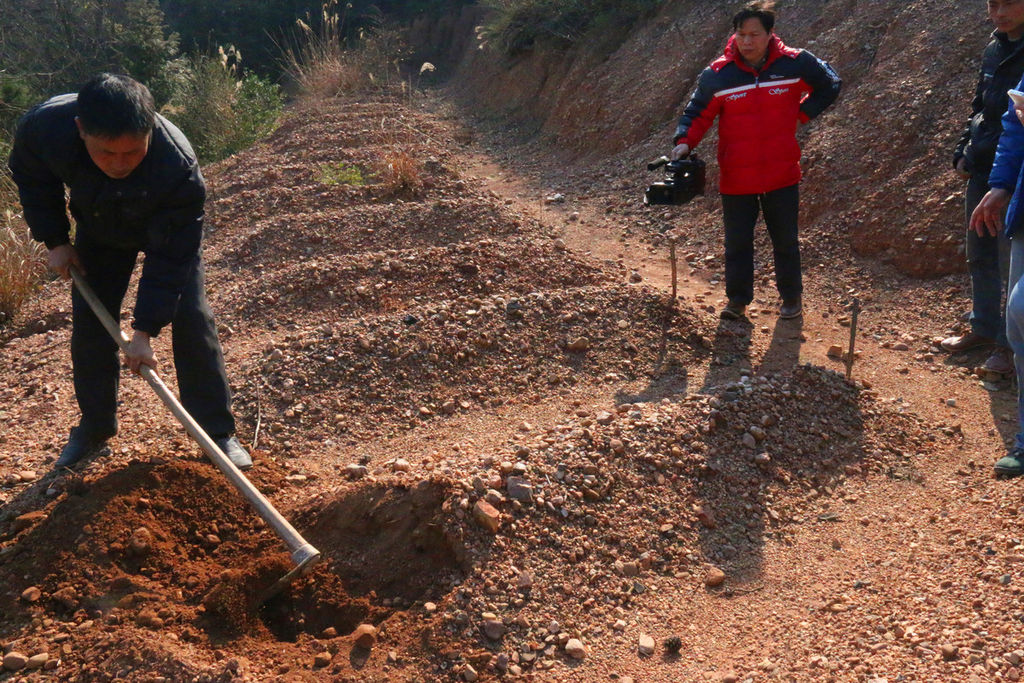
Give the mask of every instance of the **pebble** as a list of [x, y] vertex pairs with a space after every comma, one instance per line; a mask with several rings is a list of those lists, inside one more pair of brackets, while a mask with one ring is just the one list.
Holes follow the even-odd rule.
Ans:
[[949, 644], [945, 644], [941, 646], [941, 653], [944, 660], [949, 661], [957, 659], [959, 654], [959, 649], [955, 645]]
[[328, 666], [331, 663], [333, 656], [330, 652], [326, 651], [315, 654], [313, 664], [314, 668], [320, 668]]
[[375, 645], [377, 638], [377, 628], [370, 624], [362, 624], [354, 631], [353, 636], [356, 646], [366, 649], [370, 649]]
[[580, 639], [572, 638], [567, 641], [565, 648], [565, 652], [574, 659], [581, 660], [586, 657], [586, 651], [584, 646]]
[[474, 506], [473, 511], [474, 518], [480, 526], [492, 533], [496, 533], [500, 527], [501, 521], [501, 515], [492, 505], [483, 500], [478, 500]]
[[571, 352], [582, 352], [588, 350], [590, 346], [590, 340], [586, 337], [577, 337], [568, 342], [566, 349]]
[[406, 473], [410, 472], [412, 468], [410, 463], [406, 460], [400, 458], [395, 460], [392, 466], [393, 471], [398, 472], [402, 472]]
[[140, 527], [134, 531], [130, 539], [129, 544], [132, 552], [137, 555], [145, 555], [150, 551], [153, 539], [151, 532], [145, 527]]
[[493, 618], [486, 619], [483, 623], [483, 631], [488, 638], [495, 641], [499, 640], [506, 634], [506, 627], [500, 620]]
[[645, 634], [641, 634], [638, 640], [638, 651], [640, 655], [652, 655], [655, 651], [655, 640], [650, 636]]
[[26, 663], [26, 669], [36, 669], [45, 667], [49, 660], [49, 654], [45, 652], [39, 653], [30, 657]]
[[533, 492], [532, 485], [525, 479], [521, 477], [511, 476], [507, 479], [506, 491], [509, 497], [524, 503], [533, 503]]
[[478, 674], [471, 664], [467, 664], [463, 671], [462, 676], [466, 681], [470, 682], [474, 682], [478, 680]]
[[712, 588], [717, 587], [723, 584], [726, 579], [726, 575], [724, 571], [717, 567], [711, 567], [705, 576], [705, 586]]
[[347, 465], [345, 469], [345, 474], [352, 479], [362, 479], [368, 474], [368, 468], [364, 465], [352, 463]]
[[24, 590], [21, 595], [21, 599], [26, 602], [36, 602], [41, 596], [41, 592], [38, 587], [32, 586]]
[[3, 668], [10, 671], [17, 671], [23, 669], [27, 664], [29, 658], [23, 654], [15, 651], [11, 651], [4, 656], [3, 661]]
[[833, 344], [828, 348], [827, 355], [830, 359], [831, 358], [841, 359], [844, 354], [844, 350], [842, 346], [837, 344]]

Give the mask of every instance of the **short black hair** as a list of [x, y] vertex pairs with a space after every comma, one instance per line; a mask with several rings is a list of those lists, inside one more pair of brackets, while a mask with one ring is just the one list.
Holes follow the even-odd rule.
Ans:
[[152, 131], [156, 117], [154, 98], [146, 86], [125, 75], [101, 73], [89, 80], [78, 93], [78, 117], [83, 130], [86, 134], [109, 139], [116, 138], [126, 134], [144, 135]]
[[771, 33], [774, 27], [776, 18], [776, 14], [774, 10], [775, 1], [763, 1], [749, 4], [743, 9], [738, 12], [733, 18], [733, 26], [734, 30], [738, 30], [745, 21], [752, 18], [760, 20], [766, 32]]

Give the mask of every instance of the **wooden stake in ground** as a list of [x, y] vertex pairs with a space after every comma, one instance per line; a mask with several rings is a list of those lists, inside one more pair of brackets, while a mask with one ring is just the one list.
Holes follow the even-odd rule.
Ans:
[[851, 309], [850, 332], [850, 338], [849, 347], [846, 360], [846, 379], [851, 379], [854, 360], [855, 345], [860, 307], [859, 300], [855, 297], [853, 301]]
[[672, 293], [672, 300], [675, 301], [677, 297], [677, 269], [676, 240], [673, 238], [669, 240], [670, 252], [671, 275]]

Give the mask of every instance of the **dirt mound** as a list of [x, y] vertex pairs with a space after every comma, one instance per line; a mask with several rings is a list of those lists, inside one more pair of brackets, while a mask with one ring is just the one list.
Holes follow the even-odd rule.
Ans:
[[[243, 637], [250, 641], [246, 648], [308, 646], [309, 637], [328, 641], [349, 636], [361, 623], [377, 624], [419, 601], [443, 598], [464, 572], [463, 530], [445, 515], [450, 495], [444, 481], [423, 481], [414, 487], [384, 485], [346, 491], [306, 507], [297, 524], [325, 555], [325, 560], [309, 577], [301, 578], [264, 603], [269, 587], [292, 568], [283, 546], [209, 464], [178, 462], [138, 462], [96, 478], [77, 477], [65, 482], [67, 490], [48, 508], [11, 519], [2, 540], [6, 548], [0, 559], [0, 583], [11, 609], [0, 616], [0, 633], [22, 632], [8, 647], [30, 655], [45, 654], [58, 661], [63, 680], [148, 680], [160, 672], [174, 679], [210, 671], [219, 650]], [[237, 660], [213, 667], [220, 672], [215, 680], [231, 680], [239, 667]], [[119, 644], [114, 655], [103, 646], [114, 633]], [[188, 656], [176, 644], [182, 640], [194, 646]]]
[[[262, 376], [274, 435], [288, 436], [300, 432], [325, 438], [347, 433], [361, 436], [418, 424], [479, 406], [497, 406], [515, 397], [528, 400], [540, 388], [570, 387], [587, 381], [648, 378], [653, 382], [674, 375], [707, 344], [706, 330], [687, 307], [667, 308], [664, 296], [626, 286], [531, 293], [523, 297], [499, 296], [464, 298], [427, 307], [408, 309], [404, 317], [363, 318], [357, 324], [329, 325], [297, 331], [265, 351], [262, 373], [250, 369], [247, 374]], [[370, 424], [357, 418], [372, 411], [376, 419]]]
[[[560, 661], [573, 662], [562, 648], [569, 637], [607, 641], [604, 627], [641, 610], [672, 584], [675, 594], [704, 590], [711, 562], [724, 578], [709, 589], [719, 595], [738, 595], [762, 585], [763, 549], [769, 539], [786, 539], [798, 526], [840, 519], [832, 494], [852, 482], [871, 476], [913, 478], [919, 463], [933, 451], [931, 429], [916, 418], [902, 414], [831, 371], [803, 365], [790, 374], [749, 378], [715, 387], [680, 402], [622, 404], [612, 413], [583, 409], [536, 441], [510, 444], [519, 454], [513, 463], [482, 457], [480, 470], [468, 484], [464, 509], [483, 498], [500, 506], [514, 531], [502, 532], [495, 544], [502, 550], [445, 605], [445, 623], [474, 627], [462, 651], [484, 653], [473, 661], [495, 671], [546, 671]], [[668, 674], [676, 680], [700, 680], [700, 668], [683, 665]], [[617, 651], [624, 657], [633, 656], [628, 645]], [[825, 402], [830, 406], [827, 415], [817, 409]]]

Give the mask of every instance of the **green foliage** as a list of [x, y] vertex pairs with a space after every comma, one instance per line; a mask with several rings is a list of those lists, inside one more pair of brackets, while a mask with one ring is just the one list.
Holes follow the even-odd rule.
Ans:
[[283, 107], [283, 99], [278, 86], [255, 74], [248, 74], [239, 80], [230, 50], [220, 54], [217, 58], [203, 55], [187, 58], [185, 71], [181, 76], [182, 83], [166, 112], [169, 118], [179, 126], [192, 144], [200, 160], [204, 162], [222, 159], [249, 146], [274, 130]]
[[162, 13], [155, 0], [0, 0], [0, 14], [3, 23], [0, 35], [0, 62], [6, 75], [15, 76], [39, 99], [48, 95], [76, 90], [88, 78], [101, 71], [127, 73], [148, 85], [159, 102], [165, 101], [171, 94], [166, 78], [168, 65], [177, 54], [177, 37], [165, 33]]
[[328, 185], [340, 185], [363, 186], [367, 184], [367, 179], [362, 170], [357, 166], [348, 164], [341, 162], [335, 163], [328, 163], [320, 165], [315, 176], [315, 180], [320, 183]]
[[478, 38], [482, 44], [512, 55], [527, 51], [540, 42], [566, 46], [574, 44], [596, 31], [629, 24], [661, 4], [664, 0], [481, 0], [481, 4], [491, 10], [488, 20], [479, 29]]

